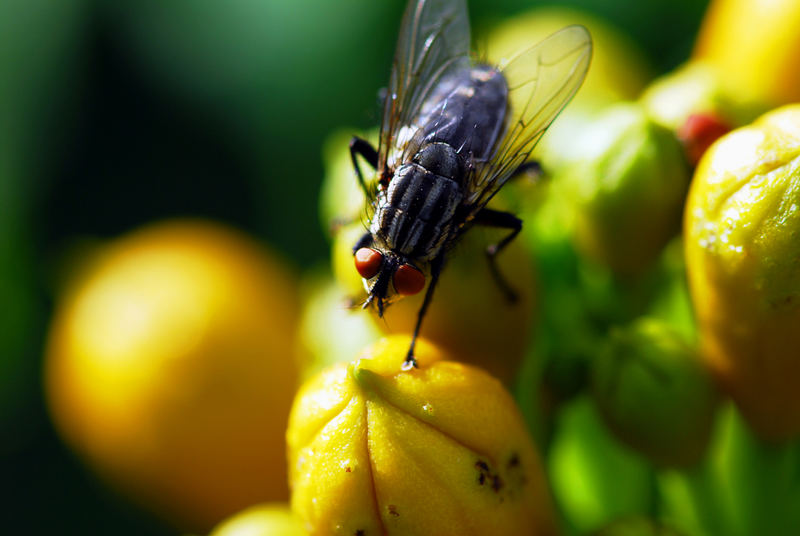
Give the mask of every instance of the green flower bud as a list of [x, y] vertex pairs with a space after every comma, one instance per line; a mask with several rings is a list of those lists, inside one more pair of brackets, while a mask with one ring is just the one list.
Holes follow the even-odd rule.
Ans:
[[576, 207], [575, 244], [583, 254], [604, 264], [620, 275], [632, 275], [642, 272], [655, 260], [664, 246], [678, 232], [682, 208], [689, 181], [688, 168], [679, 143], [671, 132], [649, 118], [642, 107], [630, 102], [609, 107], [576, 141], [582, 156], [565, 169], [562, 185]]
[[618, 437], [660, 466], [684, 466], [697, 462], [704, 453], [710, 437], [717, 401], [717, 394], [712, 380], [699, 358], [695, 349], [689, 345], [667, 324], [653, 319], [643, 318], [627, 327], [612, 330], [606, 347], [595, 362], [592, 372], [592, 391], [599, 410], [605, 421]]

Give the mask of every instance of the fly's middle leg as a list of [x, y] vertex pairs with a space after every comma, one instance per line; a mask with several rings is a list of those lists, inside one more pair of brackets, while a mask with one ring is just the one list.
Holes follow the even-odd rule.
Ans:
[[497, 265], [496, 258], [497, 254], [503, 249], [518, 235], [522, 228], [522, 220], [510, 213], [484, 208], [477, 212], [474, 222], [481, 225], [500, 228], [511, 229], [510, 233], [500, 241], [487, 247], [486, 252], [489, 268], [493, 278], [500, 289], [505, 295], [509, 302], [513, 303], [517, 301], [518, 297], [516, 292], [502, 275]]
[[366, 197], [370, 198], [370, 192], [357, 161], [357, 155], [361, 156], [376, 170], [378, 163], [378, 151], [367, 141], [358, 137], [353, 137], [350, 142], [349, 147], [351, 159], [354, 168], [360, 185]]
[[[367, 199], [371, 199], [372, 195], [367, 185], [357, 159], [358, 154], [365, 159], [373, 168], [377, 168], [378, 155], [377, 151], [371, 146], [369, 142], [361, 138], [353, 137], [349, 144], [349, 150], [352, 164], [359, 184]], [[342, 227], [354, 222], [357, 218], [343, 217], [339, 217], [330, 222], [330, 232], [333, 236]]]

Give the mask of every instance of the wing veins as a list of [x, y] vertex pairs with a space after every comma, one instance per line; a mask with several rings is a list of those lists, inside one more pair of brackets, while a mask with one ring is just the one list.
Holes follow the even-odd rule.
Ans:
[[[512, 110], [512, 118], [505, 133], [494, 150], [494, 154], [487, 164], [475, 172], [468, 197], [472, 206], [472, 216], [489, 201], [510, 177], [518, 166], [526, 160], [550, 124], [578, 89], [587, 69], [591, 52], [591, 39], [584, 27], [570, 26], [556, 33], [515, 57], [503, 71], [509, 83], [509, 106], [513, 105], [513, 94], [523, 97], [517, 110]], [[524, 67], [529, 69], [525, 79], [509, 80], [509, 70], [511, 75]], [[527, 61], [534, 61], [535, 67], [531, 68]]]

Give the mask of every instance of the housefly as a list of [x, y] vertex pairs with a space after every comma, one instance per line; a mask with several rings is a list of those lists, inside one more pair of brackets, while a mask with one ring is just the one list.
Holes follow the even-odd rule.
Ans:
[[[420, 293], [427, 286], [403, 369], [415, 368], [414, 347], [426, 312], [450, 250], [474, 224], [509, 229], [507, 236], [487, 249], [488, 261], [498, 283], [511, 295], [495, 266], [495, 256], [520, 232], [523, 222], [512, 214], [485, 207], [502, 186], [525, 166], [533, 146], [583, 82], [591, 57], [591, 37], [583, 26], [568, 26], [521, 53], [502, 68], [469, 60], [470, 31], [465, 0], [410, 0], [403, 17], [385, 100], [377, 150], [363, 139], [353, 137], [349, 149], [358, 180], [368, 199], [369, 226], [353, 248], [355, 266], [363, 281], [368, 294], [363, 307], [373, 305], [381, 317], [385, 309], [396, 297]], [[375, 180], [366, 181], [357, 161], [358, 154], [376, 170]]]

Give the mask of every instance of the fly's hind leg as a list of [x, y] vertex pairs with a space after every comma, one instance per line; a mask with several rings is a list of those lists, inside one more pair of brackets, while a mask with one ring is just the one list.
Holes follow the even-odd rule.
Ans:
[[508, 229], [512, 230], [509, 234], [497, 243], [489, 245], [486, 250], [487, 259], [490, 271], [494, 280], [509, 302], [514, 303], [518, 300], [518, 295], [503, 276], [500, 271], [497, 265], [496, 258], [497, 254], [501, 251], [518, 235], [522, 228], [522, 220], [509, 213], [486, 208], [485, 207], [478, 211], [473, 222], [480, 225]]

